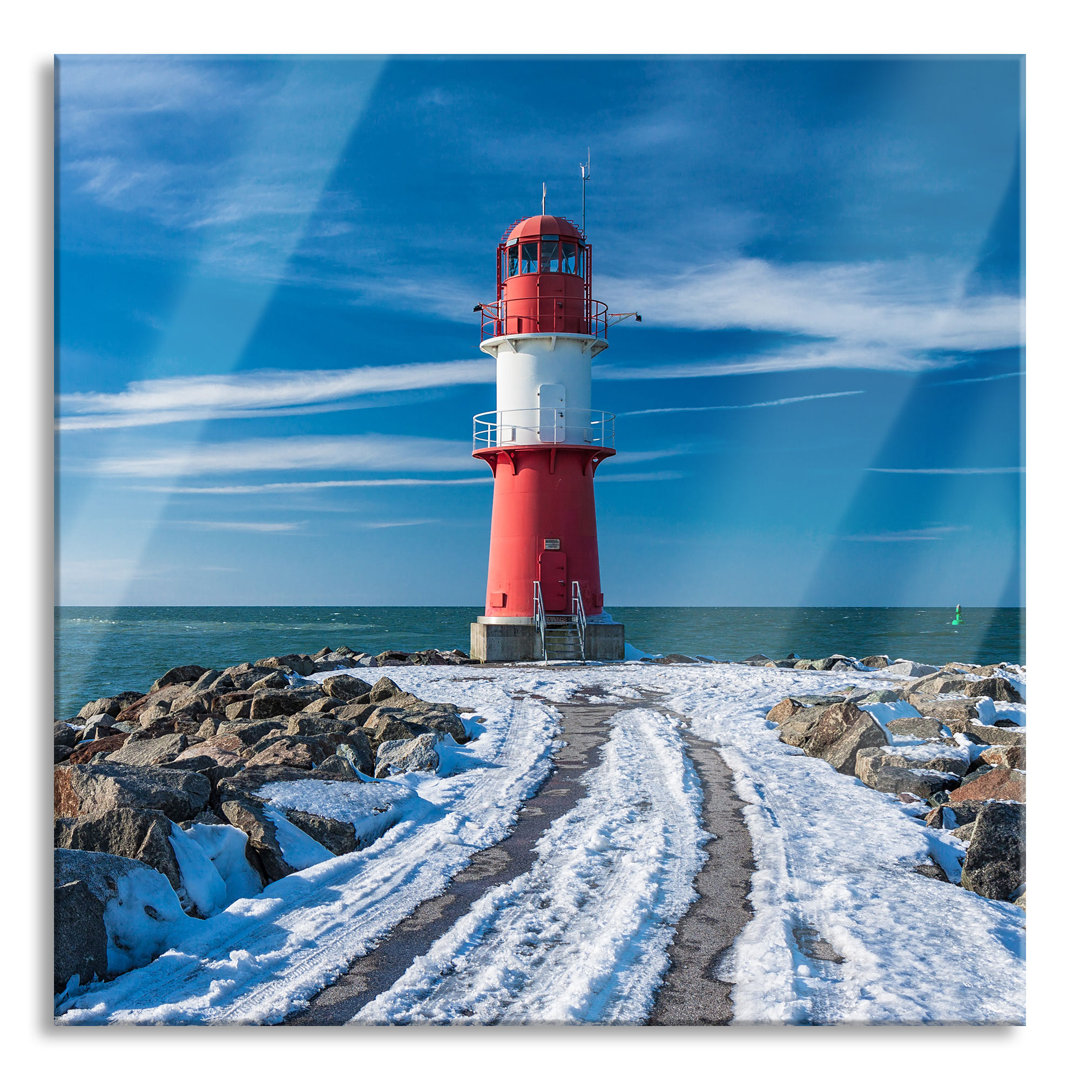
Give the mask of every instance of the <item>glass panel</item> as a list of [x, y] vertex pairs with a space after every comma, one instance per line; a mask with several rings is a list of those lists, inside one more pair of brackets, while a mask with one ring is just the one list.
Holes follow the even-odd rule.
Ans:
[[577, 274], [577, 247], [575, 243], [571, 241], [563, 241], [562, 246], [563, 272], [570, 274]]
[[520, 272], [524, 274], [537, 273], [537, 244], [534, 242], [520, 244]]
[[545, 273], [552, 272], [558, 272], [559, 268], [559, 244], [558, 240], [543, 240], [541, 246], [541, 253], [540, 270]]
[[508, 253], [508, 269], [507, 276], [515, 276], [518, 272], [518, 250], [516, 245], [509, 248]]

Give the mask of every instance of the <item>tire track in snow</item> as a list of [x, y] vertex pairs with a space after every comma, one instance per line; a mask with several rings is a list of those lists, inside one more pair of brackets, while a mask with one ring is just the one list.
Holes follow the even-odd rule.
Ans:
[[487, 893], [390, 988], [365, 1006], [353, 1020], [362, 1023], [637, 1023], [644, 1022], [668, 961], [666, 953], [679, 919], [695, 898], [693, 881], [705, 858], [702, 848], [708, 836], [700, 826], [701, 790], [672, 718], [651, 710], [634, 708], [611, 718], [612, 736], [602, 749], [600, 764], [584, 778], [589, 794], [552, 825], [536, 845], [536, 860], [527, 872]]

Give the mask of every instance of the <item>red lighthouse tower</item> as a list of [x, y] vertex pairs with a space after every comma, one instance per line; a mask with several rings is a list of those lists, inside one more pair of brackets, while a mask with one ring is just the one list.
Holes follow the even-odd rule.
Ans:
[[609, 315], [606, 306], [592, 298], [592, 249], [574, 224], [564, 218], [543, 214], [518, 221], [506, 232], [496, 254], [496, 301], [481, 305], [481, 349], [497, 360], [497, 408], [474, 418], [474, 456], [487, 462], [495, 479], [485, 614], [472, 625], [472, 656], [485, 660], [568, 659], [623, 659], [623, 627], [605, 615], [599, 569], [593, 479], [600, 462], [614, 454], [614, 415], [591, 408], [591, 362], [607, 346], [607, 328], [631, 315]]

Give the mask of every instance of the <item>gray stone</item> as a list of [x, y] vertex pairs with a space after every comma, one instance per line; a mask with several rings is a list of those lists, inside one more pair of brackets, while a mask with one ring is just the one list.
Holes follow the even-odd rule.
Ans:
[[266, 719], [281, 715], [290, 715], [300, 711], [310, 703], [324, 696], [320, 689], [314, 687], [307, 689], [257, 690], [252, 698], [250, 715], [253, 720]]
[[973, 741], [988, 744], [1003, 746], [1026, 745], [1026, 735], [1023, 728], [1001, 728], [990, 725], [984, 725], [969, 720], [947, 721], [947, 725], [953, 733], [961, 733], [966, 735]]
[[349, 675], [334, 675], [323, 680], [321, 686], [324, 693], [328, 698], [334, 698], [347, 702], [371, 693], [373, 686], [367, 682]]
[[84, 705], [77, 715], [77, 719], [86, 720], [99, 715], [117, 716], [124, 707], [139, 699], [142, 695], [133, 691], [126, 691], [114, 696], [99, 698]]
[[92, 894], [85, 881], [76, 880], [54, 885], [53, 901], [54, 947], [54, 992], [58, 993], [64, 990], [73, 977], [77, 976], [79, 985], [85, 985], [95, 979], [103, 980], [107, 972], [107, 935], [104, 922], [105, 904]]
[[879, 669], [889, 666], [891, 662], [888, 656], [879, 654], [862, 658], [859, 662], [863, 665], [870, 668]]
[[122, 807], [159, 810], [175, 821], [183, 821], [192, 817], [207, 805], [211, 788], [210, 782], [198, 773], [154, 767], [128, 766], [105, 762], [100, 764], [61, 765], [54, 767], [54, 812], [56, 816], [77, 817], [87, 814], [95, 814]]
[[344, 855], [356, 849], [357, 841], [355, 830], [351, 823], [339, 821], [297, 810], [288, 809], [283, 812], [287, 819], [336, 856]]
[[1024, 703], [1024, 698], [1012, 685], [1007, 679], [1000, 677], [995, 677], [967, 683], [964, 692], [967, 696], [974, 698], [988, 697], [996, 701], [1002, 701], [1014, 703]]
[[855, 776], [856, 755], [860, 749], [886, 745], [887, 741], [885, 734], [872, 717], [849, 701], [825, 707], [803, 747], [809, 755], [824, 759], [840, 772]]
[[950, 773], [913, 766], [896, 755], [888, 754], [872, 748], [859, 750], [856, 760], [855, 774], [862, 782], [878, 791], [895, 794], [908, 793], [923, 798], [958, 786], [961, 778]]
[[931, 696], [937, 696], [949, 694], [965, 694], [968, 686], [972, 685], [970, 680], [966, 679], [961, 675], [944, 673], [937, 673], [916, 680], [906, 688], [906, 694], [919, 693]]
[[193, 683], [209, 669], [197, 665], [183, 665], [171, 669], [153, 683], [150, 689], [152, 693], [167, 687], [182, 684], [187, 685]]
[[318, 764], [313, 772], [319, 773], [322, 778], [348, 782], [359, 782], [358, 771], [350, 762], [345, 754], [341, 753], [342, 747], [338, 747], [339, 752], [326, 758]]
[[1011, 803], [994, 803], [982, 809], [975, 820], [973, 832], [961, 874], [961, 886], [987, 898], [998, 900], [1008, 900], [1014, 897], [1024, 884], [1026, 872], [1026, 807]]
[[943, 732], [942, 726], [937, 720], [919, 716], [921, 717], [900, 717], [887, 722], [886, 726], [894, 736], [905, 736], [931, 740], [940, 738]]
[[889, 674], [920, 677], [932, 674], [940, 670], [934, 666], [900, 659], [879, 670]]
[[61, 846], [86, 851], [102, 852], [140, 861], [165, 875], [175, 890], [179, 891], [181, 884], [180, 871], [170, 839], [172, 825], [169, 818], [159, 811], [122, 807], [91, 815], [87, 815], [74, 819]]
[[935, 806], [925, 818], [928, 827], [949, 830], [953, 830], [973, 822], [979, 813], [989, 803], [972, 800], [955, 804], [944, 804]]
[[54, 724], [54, 745], [73, 748], [80, 737], [80, 732], [74, 727], [63, 721], [56, 721]]
[[978, 715], [978, 707], [976, 703], [966, 698], [937, 698], [925, 694], [905, 692], [902, 697], [924, 716], [947, 722], [957, 720], [976, 719]]
[[438, 769], [440, 761], [437, 747], [443, 736], [435, 734], [424, 734], [410, 740], [396, 740], [384, 742], [378, 748], [375, 766], [375, 777], [380, 780], [397, 772], [433, 771]]
[[336, 713], [340, 709], [346, 706], [346, 702], [340, 699], [331, 697], [324, 697], [311, 702], [311, 703], [303, 708], [298, 715], [308, 714], [321, 715]]
[[156, 738], [140, 739], [136, 736], [130, 737], [121, 748], [109, 754], [106, 758], [110, 763], [140, 766], [154, 766], [173, 760], [188, 747], [188, 739], [186, 735], [173, 733]]
[[899, 695], [895, 690], [885, 689], [871, 691], [860, 698], [860, 703], [864, 704], [885, 703], [891, 703], [899, 700]]

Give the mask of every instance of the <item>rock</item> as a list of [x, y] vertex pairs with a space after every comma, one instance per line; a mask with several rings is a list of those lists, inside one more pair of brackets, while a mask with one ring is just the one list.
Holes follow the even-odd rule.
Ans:
[[943, 673], [938, 673], [917, 679], [906, 688], [905, 696], [915, 693], [924, 694], [930, 696], [937, 696], [949, 694], [964, 694], [972, 682], [960, 675]]
[[118, 734], [127, 734], [104, 720], [96, 719], [87, 724], [77, 736], [76, 745]]
[[863, 751], [859, 754], [875, 754], [882, 764], [906, 768], [927, 769], [938, 772], [951, 773], [961, 778], [968, 771], [969, 763], [967, 752], [954, 743], [941, 740], [932, 740], [925, 743], [889, 746]]
[[85, 985], [95, 979], [103, 980], [107, 973], [107, 935], [105, 927], [105, 904], [92, 894], [85, 881], [75, 880], [54, 885], [53, 910], [54, 992], [59, 993], [76, 977], [78, 985]]
[[976, 772], [973, 777], [968, 777], [962, 785], [950, 793], [950, 803], [957, 803], [968, 799], [1009, 801], [1022, 803], [1026, 802], [1026, 773], [1010, 768], [991, 768], [987, 773]]
[[930, 740], [935, 740], [941, 738], [943, 731], [941, 724], [937, 720], [919, 716], [921, 717], [900, 717], [888, 722], [886, 726], [894, 736], [906, 736]]
[[257, 661], [256, 667], [284, 668], [305, 677], [313, 674], [315, 670], [314, 663], [310, 656], [299, 654], [290, 654], [282, 656], [272, 657]]
[[1006, 678], [994, 677], [966, 683], [964, 693], [971, 698], [988, 697], [996, 701], [1002, 701], [1016, 703], [1024, 703], [1024, 697], [1013, 688], [1012, 684]]
[[1026, 745], [1022, 743], [1011, 746], [1001, 746], [991, 745], [981, 752], [978, 759], [980, 763], [992, 766], [1003, 766], [1011, 769], [1026, 770]]
[[741, 662], [745, 665], [763, 667], [776, 668], [778, 664], [770, 658], [760, 653], [752, 656]]
[[243, 698], [226, 703], [223, 707], [226, 720], [230, 721], [251, 720], [252, 698], [245, 695]]
[[678, 653], [671, 653], [655, 659], [656, 663], [671, 665], [672, 664], [696, 664], [700, 662], [694, 657]]
[[396, 695], [401, 695], [403, 692], [399, 686], [388, 677], [380, 677], [372, 687], [369, 693], [369, 702], [376, 703]]
[[357, 841], [355, 829], [352, 824], [292, 809], [282, 811], [287, 819], [336, 856], [344, 855], [356, 849]]
[[1013, 897], [1025, 882], [1026, 870], [1026, 810], [1025, 806], [1006, 803], [996, 803], [984, 808], [976, 818], [970, 843], [963, 865], [961, 884], [964, 888], [991, 899], [1007, 900]]
[[119, 731], [118, 733], [77, 745], [73, 752], [66, 759], [68, 763], [73, 765], [89, 763], [98, 753], [109, 754], [122, 748], [131, 735]]
[[886, 745], [886, 736], [873, 718], [849, 701], [825, 707], [803, 747], [808, 754], [825, 760], [840, 772], [850, 775], [855, 775], [856, 754], [861, 749]]
[[858, 752], [855, 767], [855, 776], [868, 786], [882, 792], [897, 794], [904, 792], [923, 798], [959, 785], [959, 777], [949, 773], [910, 766], [910, 762], [900, 766], [894, 762], [901, 760], [892, 755], [882, 754], [873, 748], [864, 748]]
[[189, 684], [193, 683], [209, 670], [198, 665], [186, 665], [171, 668], [150, 687], [151, 694], [161, 689], [179, 684]]
[[209, 800], [211, 785], [206, 778], [196, 773], [153, 767], [128, 766], [111, 763], [63, 765], [54, 767], [54, 812], [56, 816], [78, 817], [123, 807], [161, 811], [174, 821], [187, 820], [204, 808]]
[[154, 690], [121, 709], [116, 718], [118, 721], [142, 724], [156, 718], [168, 715], [173, 700], [187, 693], [189, 688], [184, 683], [175, 683]]
[[891, 703], [900, 700], [900, 695], [894, 690], [885, 689], [872, 691], [860, 697], [859, 704]]
[[248, 837], [245, 853], [249, 863], [253, 866], [264, 883], [276, 881], [300, 869], [289, 863], [277, 840], [277, 830], [260, 801], [246, 794], [240, 798], [221, 801], [221, 812], [228, 822], [243, 831]]
[[248, 689], [253, 691], [273, 689], [278, 690], [282, 690], [289, 689], [290, 684], [289, 680], [281, 670], [274, 670], [269, 674], [251, 684]]
[[967, 698], [941, 699], [924, 694], [905, 691], [902, 697], [924, 716], [947, 722], [955, 720], [978, 719], [978, 705]]
[[433, 771], [438, 769], [440, 761], [437, 747], [443, 736], [435, 734], [425, 734], [409, 740], [392, 740], [381, 743], [378, 748], [375, 766], [375, 777], [380, 780], [397, 772]]
[[277, 738], [269, 745], [259, 750], [247, 760], [247, 767], [263, 765], [279, 765], [308, 770], [312, 769], [317, 762], [336, 752], [337, 743], [324, 736], [291, 736], [285, 735]]
[[966, 843], [971, 840], [975, 827], [975, 822], [972, 821], [952, 830], [952, 835], [957, 839]]
[[374, 687], [365, 681], [349, 675], [334, 675], [323, 680], [321, 684], [322, 689], [327, 698], [339, 699], [344, 703], [371, 693]]
[[375, 657], [376, 666], [397, 665], [403, 665], [409, 663], [409, 654], [400, 651], [392, 650], [386, 650]]
[[54, 764], [58, 764], [69, 759], [73, 753], [73, 748], [59, 744], [54, 744]]
[[87, 720], [95, 716], [104, 715], [116, 717], [125, 706], [139, 699], [142, 695], [133, 691], [126, 691], [114, 696], [101, 698], [84, 705], [77, 715], [78, 719]]
[[812, 670], [815, 661], [809, 659], [801, 658], [795, 661], [793, 666], [795, 670]]
[[222, 746], [204, 741], [185, 750], [168, 764], [172, 767], [186, 767], [202, 772], [212, 766], [233, 767], [231, 766], [243, 767], [244, 761], [237, 750], [229, 750]]
[[122, 747], [108, 755], [107, 760], [112, 763], [128, 765], [145, 766], [157, 765], [174, 759], [189, 746], [187, 735], [172, 733], [157, 738], [137, 739], [134, 735], [129, 737]]
[[988, 744], [1009, 746], [1026, 744], [1026, 736], [1023, 729], [1012, 729], [980, 724], [970, 720], [947, 721], [947, 725], [953, 733], [960, 733], [964, 734], [974, 741]]
[[374, 748], [367, 733], [362, 728], [349, 731], [349, 740], [338, 745], [336, 753], [347, 761], [355, 770], [368, 776], [372, 776], [374, 771]]
[[[359, 782], [357, 771], [347, 758], [344, 754], [338, 753], [326, 758], [318, 764], [313, 772], [317, 772], [323, 778], [349, 782]], [[372, 775], [369, 771], [366, 775]]]
[[874, 655], [862, 658], [859, 662], [866, 667], [877, 669], [883, 668], [889, 666], [891, 662], [888, 656], [882, 655]]
[[[64, 933], [77, 943], [100, 942], [100, 934], [106, 934], [106, 974], [113, 975], [145, 964], [167, 949], [186, 918], [175, 893], [165, 876], [138, 861], [106, 853], [57, 848], [54, 852], [54, 891], [74, 882], [83, 883], [86, 891], [76, 890], [64, 898]], [[84, 903], [82, 907], [75, 907], [79, 900], [86, 901], [87, 892], [98, 904]]]
[[308, 714], [323, 715], [333, 713], [337, 710], [346, 706], [346, 702], [344, 700], [332, 697], [323, 697], [313, 701], [302, 709], [300, 713], [295, 715]]
[[929, 675], [938, 671], [937, 667], [905, 660], [898, 660], [879, 670], [889, 674], [918, 677]]
[[779, 725], [783, 723], [804, 707], [798, 700], [787, 696], [771, 709], [766, 716], [766, 722]]
[[257, 691], [251, 701], [250, 717], [254, 720], [266, 719], [281, 715], [291, 715], [299, 711], [312, 702], [324, 696], [319, 688], [307, 689], [265, 690]]
[[253, 721], [247, 720], [222, 722], [218, 729], [218, 738], [224, 735], [234, 736], [240, 739], [244, 746], [249, 748], [267, 736], [276, 732], [284, 734], [287, 721], [281, 718], [261, 721]]
[[363, 731], [367, 736], [373, 749], [377, 750], [382, 743], [388, 741], [407, 741], [415, 738], [423, 734], [430, 734], [428, 729], [418, 724], [412, 723], [399, 716], [393, 715], [389, 715], [374, 719], [363, 726]]
[[170, 839], [172, 825], [169, 818], [159, 811], [121, 807], [74, 819], [64, 838], [65, 842], [59, 846], [86, 851], [102, 852], [140, 861], [165, 875], [174, 889], [179, 891], [181, 886], [180, 870]]
[[952, 804], [946, 803], [934, 807], [924, 819], [928, 827], [949, 830], [953, 830], [974, 821], [981, 809], [990, 803], [974, 800]]
[[54, 736], [53, 741], [55, 745], [73, 748], [80, 737], [79, 731], [71, 725], [63, 721], [56, 721], [54, 724]]

